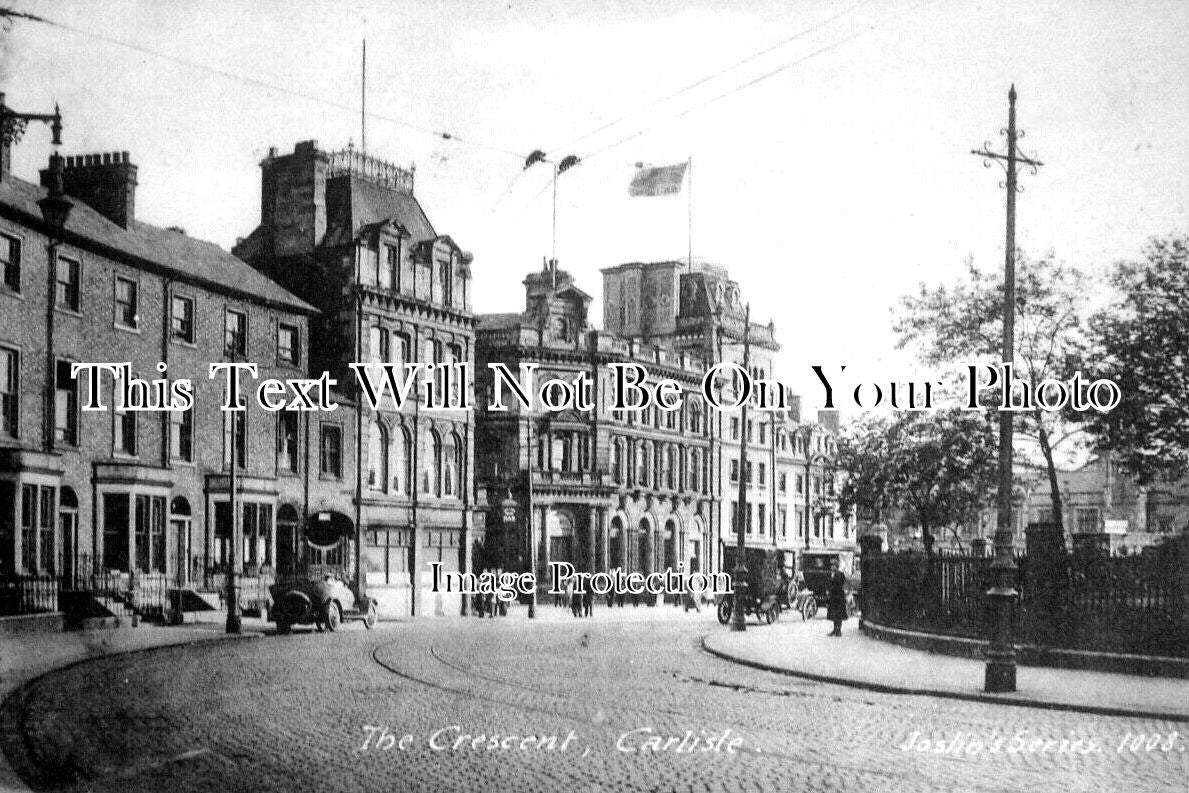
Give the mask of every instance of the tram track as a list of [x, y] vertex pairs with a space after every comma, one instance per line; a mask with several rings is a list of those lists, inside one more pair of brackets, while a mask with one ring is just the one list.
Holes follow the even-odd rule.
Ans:
[[[483, 684], [491, 684], [551, 698], [570, 707], [562, 708], [538, 705], [513, 697], [502, 697], [466, 686], [456, 687], [410, 672], [380, 657], [384, 650], [401, 642], [400, 638], [376, 644], [370, 654], [374, 663], [402, 679], [440, 692], [567, 720], [584, 727], [610, 727], [611, 720], [637, 724], [655, 723], [656, 716], [664, 716], [678, 723], [705, 724], [705, 716], [667, 708], [638, 708], [616, 702], [602, 721], [581, 717], [574, 712], [593, 709], [602, 712], [602, 705], [551, 690], [480, 672], [451, 660], [432, 644], [424, 652], [423, 657], [457, 674]], [[761, 750], [759, 743], [770, 745], [788, 737], [768, 729], [743, 731], [752, 746], [748, 752], [768, 761], [783, 761], [834, 772], [841, 767], [836, 761], [828, 762], [809, 756], [769, 748]], [[845, 764], [849, 770], [893, 780], [903, 781], [900, 776], [855, 764]], [[727, 662], [709, 654], [702, 647], [701, 640], [704, 634], [699, 634], [687, 643], [690, 650], [705, 654], [726, 666]], [[706, 686], [713, 685], [710, 681], [688, 676], [681, 681]], [[672, 681], [680, 672], [662, 669], [658, 674]], [[734, 725], [706, 725], [711, 731], [729, 728], [739, 730]], [[780, 692], [753, 690], [755, 694], [775, 695]], [[733, 687], [719, 683], [720, 689]], [[982, 790], [976, 786], [970, 790]]]

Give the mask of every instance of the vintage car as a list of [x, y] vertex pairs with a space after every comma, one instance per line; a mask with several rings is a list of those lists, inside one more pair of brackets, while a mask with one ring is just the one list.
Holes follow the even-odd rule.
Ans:
[[[796, 607], [802, 614], [803, 618], [812, 618], [817, 612], [817, 606], [826, 606], [828, 602], [828, 588], [832, 561], [837, 560], [841, 571], [847, 578], [847, 613], [853, 616], [858, 610], [855, 594], [860, 588], [859, 570], [855, 563], [856, 555], [853, 551], [843, 550], [807, 550], [798, 552], [798, 573], [790, 587], [789, 598], [798, 600]], [[808, 590], [812, 595], [813, 606], [808, 605], [804, 590]]]
[[269, 587], [273, 602], [271, 616], [279, 634], [287, 634], [294, 624], [313, 624], [318, 631], [336, 631], [344, 621], [360, 620], [369, 631], [376, 624], [378, 603], [373, 597], [358, 598], [353, 588], [339, 574], [327, 572], [319, 575], [292, 576]]
[[[743, 592], [742, 602], [744, 615], [751, 613], [763, 623], [772, 624], [779, 618], [787, 583], [784, 552], [776, 549], [762, 549], [753, 547], [745, 549], [746, 580], [740, 588]], [[716, 598], [716, 611], [720, 624], [730, 623], [734, 607], [734, 595], [723, 595]], [[737, 556], [736, 548], [724, 548], [723, 565], [724, 572], [733, 573]]]

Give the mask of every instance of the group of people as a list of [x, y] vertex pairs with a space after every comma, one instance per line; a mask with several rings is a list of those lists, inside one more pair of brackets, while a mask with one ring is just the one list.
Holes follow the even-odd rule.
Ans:
[[[833, 558], [827, 586], [827, 619], [833, 622], [833, 629], [827, 636], [840, 637], [842, 623], [848, 619], [846, 577], [841, 571], [839, 561]], [[582, 587], [572, 578], [566, 582], [564, 592], [555, 595], [554, 606], [568, 605], [574, 618], [593, 617], [594, 594], [589, 587]], [[508, 604], [488, 594], [479, 598], [477, 611], [480, 617], [507, 616]], [[698, 599], [691, 591], [681, 597], [686, 612], [692, 608], [701, 611]], [[607, 595], [608, 607], [618, 604], [621, 609], [625, 606], [625, 597], [623, 593]], [[633, 594], [629, 596], [633, 606], [639, 606], [639, 597]], [[803, 577], [798, 573], [798, 592], [805, 586]]]
[[588, 586], [584, 587], [575, 583], [575, 578], [571, 577], [567, 582], [564, 596], [571, 609], [573, 616], [577, 618], [593, 616], [593, 610], [594, 594]]

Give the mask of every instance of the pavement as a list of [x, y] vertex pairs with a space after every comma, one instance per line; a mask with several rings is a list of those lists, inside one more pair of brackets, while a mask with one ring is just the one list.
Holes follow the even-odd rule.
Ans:
[[986, 694], [982, 689], [985, 661], [954, 657], [905, 648], [860, 634], [856, 619], [846, 621], [840, 638], [826, 636], [832, 625], [821, 618], [805, 622], [786, 618], [769, 627], [750, 623], [746, 632], [715, 631], [704, 636], [703, 647], [719, 657], [764, 670], [825, 682], [846, 685], [878, 692], [920, 695], [1106, 715], [1189, 721], [1189, 681], [1067, 669], [1017, 666], [1017, 691], [1009, 694]]
[[[37, 632], [4, 635], [0, 640], [0, 702], [24, 684], [52, 671], [91, 659], [161, 647], [257, 637], [262, 636], [266, 622], [248, 618], [243, 619], [243, 632], [237, 636], [226, 635], [223, 614], [210, 614], [201, 621], [170, 627], [143, 624], [139, 626], [45, 633]], [[0, 793], [29, 790], [10, 767], [4, 755], [0, 752]]]

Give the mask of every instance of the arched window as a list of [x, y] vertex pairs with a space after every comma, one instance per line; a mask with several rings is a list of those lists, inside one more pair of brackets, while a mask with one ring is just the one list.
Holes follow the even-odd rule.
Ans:
[[439, 263], [439, 278], [441, 289], [441, 302], [449, 306], [452, 302], [453, 285], [452, 278], [452, 260], [448, 259]]
[[370, 489], [382, 492], [387, 491], [388, 475], [388, 435], [386, 429], [374, 421], [369, 424], [368, 449], [368, 485]]
[[698, 435], [702, 433], [702, 417], [700, 403], [692, 398], [689, 403], [688, 416], [689, 431], [691, 434]]
[[396, 457], [398, 461], [398, 471], [393, 474], [393, 487], [394, 491], [407, 494], [413, 482], [413, 450], [410, 436], [407, 428], [399, 427], [395, 435], [399, 447], [396, 452]]
[[[461, 374], [457, 369], [452, 366], [449, 373], [450, 383], [450, 394], [451, 404], [458, 404], [461, 385]], [[448, 349], [447, 362], [453, 365], [459, 363], [464, 361], [463, 349], [461, 345], [451, 344]]]
[[665, 415], [665, 425], [667, 429], [674, 430], [678, 428], [678, 421], [680, 409], [669, 411], [664, 411]]
[[428, 496], [441, 496], [442, 446], [440, 436], [432, 429], [429, 433], [429, 447], [423, 470], [422, 490]]
[[694, 492], [700, 492], [701, 456], [699, 450], [693, 448], [690, 452], [688, 471], [688, 479], [689, 489]]
[[369, 361], [373, 363], [383, 363], [388, 361], [390, 355], [389, 332], [385, 329], [378, 326], [373, 326], [370, 330], [370, 340]]
[[653, 451], [654, 458], [652, 464], [650, 482], [651, 486], [658, 488], [662, 485], [661, 473], [663, 465], [663, 447], [658, 444]]
[[401, 365], [409, 363], [410, 342], [407, 334], [398, 332], [393, 334], [390, 361], [391, 363]]
[[451, 432], [447, 437], [447, 444], [445, 450], [445, 459], [443, 475], [443, 482], [444, 496], [453, 497], [458, 494], [458, 480], [460, 451], [462, 444], [461, 440], [457, 434]]
[[624, 471], [623, 467], [624, 461], [624, 447], [622, 439], [616, 439], [613, 444], [612, 451], [612, 477], [614, 482], [619, 483], [624, 483]]
[[636, 470], [635, 485], [640, 486], [648, 486], [650, 479], [649, 473], [652, 457], [651, 442], [645, 441], [637, 445]]
[[672, 445], [668, 445], [665, 450], [665, 459], [664, 463], [665, 475], [665, 486], [669, 489], [675, 489], [676, 485], [677, 467], [677, 461], [675, 447]]
[[566, 471], [570, 470], [569, 465], [571, 461], [569, 451], [570, 433], [551, 433], [550, 438], [550, 457], [549, 466], [550, 470], [557, 470]]

